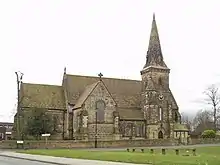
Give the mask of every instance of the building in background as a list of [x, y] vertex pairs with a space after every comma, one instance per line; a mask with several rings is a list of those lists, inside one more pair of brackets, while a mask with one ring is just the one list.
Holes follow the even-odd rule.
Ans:
[[0, 140], [11, 140], [12, 139], [12, 135], [13, 123], [5, 122], [0, 122]]

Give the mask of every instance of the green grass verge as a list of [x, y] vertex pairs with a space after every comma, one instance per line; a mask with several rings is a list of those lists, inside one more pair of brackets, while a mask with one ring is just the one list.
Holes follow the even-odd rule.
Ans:
[[108, 161], [123, 162], [142, 164], [147, 164], [147, 163], [155, 165], [220, 165], [220, 147], [200, 147], [196, 149], [196, 156], [192, 156], [192, 151], [188, 151], [190, 156], [182, 156], [187, 154], [185, 149], [180, 149], [180, 153], [179, 155], [175, 155], [175, 149], [167, 149], [166, 154], [167, 155], [162, 155], [160, 149], [156, 149], [154, 153], [155, 154], [151, 154], [149, 149], [145, 149], [144, 153], [142, 153], [139, 148], [138, 150], [137, 148], [135, 152], [119, 151], [94, 151], [63, 149], [45, 149], [27, 150], [17, 151], [17, 152], [30, 154], [45, 155], [60, 157], [77, 158], [83, 159], [100, 160]]

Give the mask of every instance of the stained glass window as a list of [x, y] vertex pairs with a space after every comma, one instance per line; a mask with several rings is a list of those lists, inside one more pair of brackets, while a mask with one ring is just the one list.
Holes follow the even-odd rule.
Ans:
[[125, 136], [125, 132], [126, 122], [124, 121], [120, 121], [119, 124], [119, 131], [122, 135], [124, 137]]
[[100, 122], [104, 122], [105, 116], [105, 102], [102, 100], [100, 100], [96, 102], [97, 116], [97, 121]]
[[174, 112], [174, 116], [175, 114], [174, 118], [175, 122], [178, 122], [178, 117], [177, 112]]
[[132, 123], [131, 123], [127, 121], [121, 121], [120, 124], [119, 128], [120, 132], [122, 135], [122, 137], [131, 137], [132, 135], [132, 130], [133, 126]]
[[125, 131], [125, 136], [127, 137], [131, 137], [132, 135], [132, 127], [133, 129], [132, 123], [128, 123], [126, 126]]
[[135, 126], [136, 128], [136, 137], [144, 137], [145, 135], [145, 127], [144, 123], [140, 123]]

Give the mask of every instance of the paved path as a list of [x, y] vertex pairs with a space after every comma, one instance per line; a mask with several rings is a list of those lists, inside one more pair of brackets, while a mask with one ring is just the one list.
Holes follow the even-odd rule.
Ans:
[[[0, 152], [0, 157], [5, 157], [5, 159], [6, 165], [19, 165], [23, 165], [22, 162], [23, 161], [25, 161], [30, 162], [30, 165], [41, 165], [40, 164], [45, 165], [49, 165], [53, 164], [62, 165], [135, 165], [137, 164], [127, 163], [112, 162], [106, 161], [87, 160], [79, 159], [66, 158], [54, 157], [50, 156], [36, 155], [24, 154], [7, 151], [4, 151]], [[15, 163], [16, 158], [18, 160], [20, 160], [16, 162], [22, 161], [20, 162], [22, 163], [21, 164]], [[8, 164], [7, 163], [6, 158], [10, 159], [9, 160]], [[34, 160], [35, 164], [31, 164]], [[42, 163], [38, 164], [35, 163], [40, 162]], [[0, 165], [2, 165], [1, 163], [0, 161]], [[24, 163], [24, 165], [25, 165], [26, 165], [25, 162]], [[44, 164], [47, 163], [49, 164]], [[1, 162], [1, 158], [0, 160]], [[14, 164], [13, 163], [14, 161]]]
[[0, 156], [0, 165], [52, 165], [54, 164], [43, 163], [41, 162], [31, 161], [18, 159], [5, 157]]

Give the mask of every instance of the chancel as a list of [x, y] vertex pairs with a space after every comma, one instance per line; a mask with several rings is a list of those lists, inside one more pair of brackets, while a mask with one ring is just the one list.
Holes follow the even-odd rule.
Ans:
[[62, 139], [93, 140], [97, 136], [98, 140], [110, 140], [133, 139], [156, 139], [179, 138], [186, 138], [188, 135], [188, 130], [184, 124], [181, 124], [181, 118], [178, 106], [169, 86], [169, 76], [170, 70], [166, 64], [163, 57], [155, 16], [154, 14], [153, 18], [148, 49], [145, 64], [140, 73], [142, 80], [133, 80], [113, 78], [105, 78], [101, 72], [95, 77], [89, 76], [67, 74], [67, 68], [64, 69], [62, 85], [49, 85], [25, 83], [21, 84], [20, 94], [22, 98], [21, 107], [22, 111], [25, 112], [34, 108], [45, 109], [58, 119], [58, 128], [56, 134], [52, 135], [51, 138], [58, 139]]

